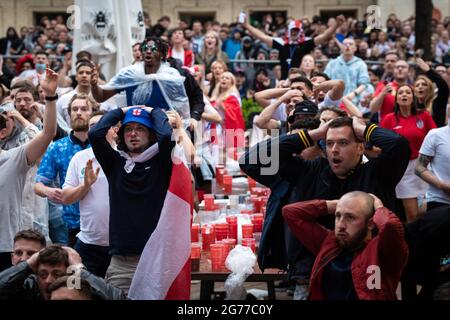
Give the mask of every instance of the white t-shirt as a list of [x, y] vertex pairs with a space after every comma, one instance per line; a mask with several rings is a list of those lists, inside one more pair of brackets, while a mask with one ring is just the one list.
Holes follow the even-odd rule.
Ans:
[[[75, 89], [59, 97], [56, 103], [56, 109], [58, 113], [64, 120], [69, 127], [71, 127], [71, 121], [70, 116], [68, 112], [68, 105], [70, 101], [75, 94], [77, 94], [77, 90]], [[114, 109], [118, 107], [117, 106], [111, 103], [110, 99], [102, 103], [100, 103], [100, 109], [105, 111], [109, 111]], [[110, 98], [113, 99], [114, 97]], [[92, 96], [92, 94], [89, 95]]]
[[[281, 121], [287, 121], [286, 109], [286, 105], [285, 103], [281, 103], [277, 109], [276, 109], [272, 115], [272, 119], [278, 120]], [[275, 103], [277, 99], [271, 99], [270, 105], [271, 104]]]
[[[429, 163], [429, 168], [434, 175], [439, 179], [448, 183], [450, 182], [450, 170], [449, 166], [450, 160], [450, 126], [447, 126], [439, 128], [433, 129], [428, 133], [423, 142], [419, 152], [423, 155], [433, 157], [433, 160]], [[450, 204], [450, 195], [430, 184], [426, 196], [427, 202], [437, 202]]]
[[26, 153], [26, 144], [6, 151], [0, 149], [0, 236], [0, 252], [13, 252], [13, 242], [15, 234], [21, 230], [22, 201], [23, 191], [26, 179], [26, 175], [31, 166], [27, 164]]
[[185, 58], [184, 49], [181, 50], [183, 51], [177, 51], [173, 49], [172, 50], [172, 57], [181, 61], [183, 66], [185, 63]]
[[99, 166], [100, 170], [97, 180], [91, 187], [85, 198], [79, 201], [80, 215], [80, 232], [77, 236], [83, 243], [101, 246], [109, 246], [109, 197], [108, 182], [106, 176], [95, 158], [92, 148], [90, 148], [76, 153], [70, 162], [63, 187], [76, 187], [83, 183], [84, 179], [84, 170], [89, 159], [93, 159], [93, 166], [94, 172]]
[[330, 96], [330, 92], [327, 92], [325, 96], [323, 101], [318, 104], [318, 106], [319, 110], [325, 107], [339, 107], [342, 101], [342, 98], [337, 100], [332, 100]]

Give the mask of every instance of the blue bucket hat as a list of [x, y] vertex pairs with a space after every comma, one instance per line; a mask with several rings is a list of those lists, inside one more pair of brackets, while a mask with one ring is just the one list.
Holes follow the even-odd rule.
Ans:
[[149, 129], [153, 129], [153, 124], [149, 113], [143, 109], [139, 107], [134, 107], [136, 108], [129, 109], [126, 113], [124, 118], [122, 122], [122, 127], [129, 123], [134, 122], [141, 124], [145, 126]]

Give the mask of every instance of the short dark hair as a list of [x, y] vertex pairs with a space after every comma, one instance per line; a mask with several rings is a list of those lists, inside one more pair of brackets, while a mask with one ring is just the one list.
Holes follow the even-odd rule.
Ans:
[[[84, 59], [91, 60], [92, 60], [92, 54], [89, 52], [85, 50], [81, 50], [83, 51], [79, 51], [76, 55], [76, 59], [77, 61], [80, 60]], [[84, 58], [85, 57], [87, 58]]]
[[328, 128], [331, 129], [331, 128], [350, 127], [354, 136], [356, 141], [358, 142], [362, 142], [357, 136], [354, 130], [353, 125], [353, 118], [346, 116], [344, 117], [339, 117], [331, 121]]
[[311, 90], [313, 89], [313, 85], [309, 79], [303, 76], [300, 76], [295, 78], [289, 81], [292, 83], [290, 84], [298, 82], [302, 82]]
[[331, 79], [326, 73], [317, 71], [314, 71], [313, 73], [312, 71], [311, 78], [316, 77], [322, 77], [326, 79], [326, 81], [331, 80]]
[[37, 51], [35, 54], [35, 56], [41, 55], [45, 55], [48, 59], [49, 55], [46, 51], [40, 50], [41, 51]]
[[298, 129], [305, 129], [310, 130], [317, 129], [320, 125], [320, 120], [314, 117], [315, 118], [306, 118], [300, 119], [291, 124], [290, 128], [291, 130]]
[[169, 21], [170, 23], [171, 20], [169, 16], [163, 16], [157, 20], [159, 21], [157, 22], [160, 22], [164, 20]]
[[319, 117], [323, 112], [327, 111], [331, 111], [337, 114], [339, 118], [340, 117], [346, 117], [348, 116], [346, 112], [342, 109], [338, 107], [334, 107], [326, 106], [328, 107], [324, 107], [319, 110]]
[[[88, 281], [82, 278], [79, 278], [80, 282], [79, 281], [80, 287], [78, 288], [69, 288], [72, 290], [78, 290], [81, 295], [89, 299], [94, 299], [95, 294], [93, 289], [91, 285], [90, 285]], [[58, 289], [62, 288], [67, 287], [71, 280], [70, 276], [64, 276], [59, 278], [58, 278], [52, 283], [48, 286], [47, 290], [50, 294]]]
[[169, 45], [168, 44], [166, 41], [158, 37], [147, 37], [141, 44], [141, 49], [142, 51], [143, 46], [149, 42], [150, 41], [154, 41], [158, 49], [162, 56], [162, 61], [166, 61], [166, 59], [168, 52]]
[[94, 65], [93, 64], [90, 60], [84, 59], [79, 59], [81, 60], [77, 60], [76, 65], [76, 70], [78, 73], [78, 70], [82, 67], [86, 66], [92, 68], [90, 69], [94, 69]]
[[350, 117], [346, 116], [344, 117], [339, 117], [335, 119], [332, 120], [329, 124], [329, 128], [333, 128], [346, 127], [344, 126], [351, 127], [353, 130], [353, 119]]
[[25, 86], [34, 87], [34, 86], [30, 81], [26, 80], [20, 80], [16, 82], [10, 89], [11, 91]]
[[183, 32], [183, 37], [184, 35], [184, 30], [181, 28], [177, 27], [177, 28], [172, 29], [168, 31], [168, 39], [171, 39], [172, 35], [177, 31], [179, 31]]
[[14, 239], [14, 243], [21, 239], [38, 242], [40, 243], [42, 247], [46, 247], [46, 240], [44, 236], [39, 232], [35, 230], [29, 229], [28, 230], [24, 230], [20, 231], [15, 235]]
[[68, 267], [69, 265], [69, 260], [68, 253], [63, 249], [61, 245], [56, 244], [52, 244], [41, 251], [39, 252], [37, 260], [37, 266], [41, 265], [39, 264], [43, 264], [56, 265], [63, 264]]
[[18, 93], [30, 93], [35, 101], [39, 101], [39, 94], [37, 89], [33, 86], [27, 85], [29, 84], [25, 84], [21, 86], [20, 86], [17, 91], [16, 93], [16, 97]]

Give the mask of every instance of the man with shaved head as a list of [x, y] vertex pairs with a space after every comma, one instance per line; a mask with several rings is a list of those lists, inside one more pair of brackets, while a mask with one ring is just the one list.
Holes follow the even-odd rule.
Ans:
[[[404, 231], [402, 223], [396, 215], [384, 206], [380, 199], [373, 195], [358, 190], [344, 194], [339, 200], [311, 200], [288, 205], [283, 208], [283, 216], [293, 233], [316, 257], [311, 274], [309, 299], [317, 300], [397, 300], [395, 292], [408, 256], [408, 247], [404, 237]], [[335, 215], [335, 231], [328, 230], [318, 222], [319, 218], [328, 215]]]

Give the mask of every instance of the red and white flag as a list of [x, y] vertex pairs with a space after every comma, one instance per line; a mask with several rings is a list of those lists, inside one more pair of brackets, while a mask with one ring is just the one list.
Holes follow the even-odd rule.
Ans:
[[191, 215], [193, 207], [191, 175], [185, 162], [185, 158], [182, 149], [177, 145], [172, 155], [173, 167], [168, 190], [157, 226], [148, 241], [143, 251], [130, 287], [128, 298], [134, 300], [190, 300], [191, 272], [190, 254], [191, 250]]

